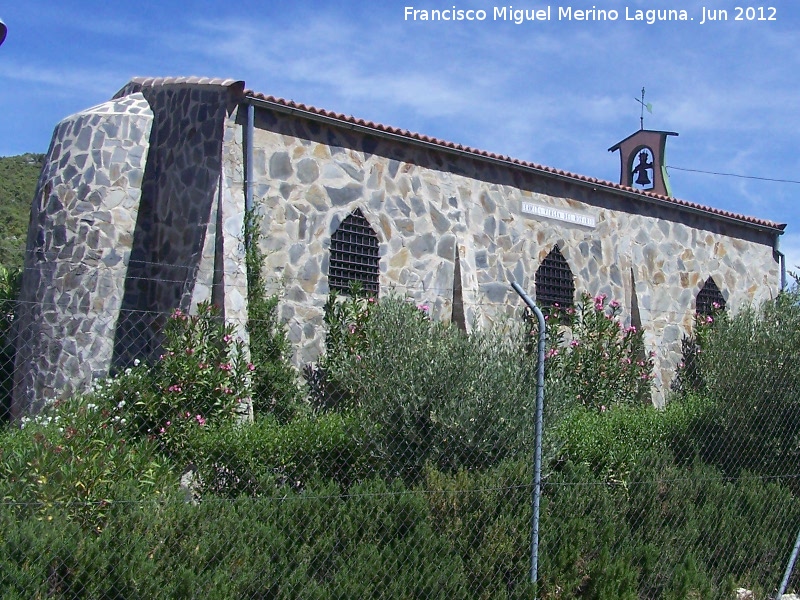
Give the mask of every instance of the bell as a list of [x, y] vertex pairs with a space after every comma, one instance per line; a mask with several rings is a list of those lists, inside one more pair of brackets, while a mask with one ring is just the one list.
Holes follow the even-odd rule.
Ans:
[[642, 168], [638, 170], [638, 175], [636, 181], [637, 184], [642, 185], [647, 185], [652, 184], [647, 174], [647, 168]]

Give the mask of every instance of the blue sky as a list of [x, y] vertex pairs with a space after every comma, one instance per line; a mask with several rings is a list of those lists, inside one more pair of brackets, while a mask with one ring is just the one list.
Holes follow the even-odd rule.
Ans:
[[[71, 113], [107, 100], [133, 76], [197, 75], [243, 79], [250, 89], [546, 165], [617, 182], [620, 159], [606, 149], [639, 128], [639, 91], [645, 86], [654, 114], [646, 114], [645, 127], [678, 132], [667, 144], [673, 194], [679, 198], [789, 224], [781, 243], [791, 269], [800, 264], [800, 184], [693, 173], [679, 168], [800, 181], [800, 155], [797, 150], [800, 127], [800, 2], [773, 0], [776, 21], [738, 21], [735, 1], [600, 0], [567, 2], [395, 1], [342, 0], [335, 2], [261, 0], [173, 2], [167, 1], [31, 0], [0, 3], [0, 17], [8, 27], [8, 37], [0, 49], [0, 156], [47, 150], [55, 123]], [[416, 22], [404, 20], [404, 8], [487, 10], [487, 20], [478, 22]], [[512, 6], [517, 9], [551, 9], [551, 20], [518, 24], [493, 20], [493, 7]], [[626, 20], [626, 9], [631, 16], [637, 10], [684, 9], [695, 21], [648, 23]], [[618, 10], [618, 21], [568, 22], [557, 18], [558, 8]], [[704, 9], [728, 11], [728, 20], [700, 25]]]

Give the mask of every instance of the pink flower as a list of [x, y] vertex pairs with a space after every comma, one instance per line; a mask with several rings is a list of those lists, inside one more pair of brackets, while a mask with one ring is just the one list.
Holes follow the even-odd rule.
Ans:
[[187, 355], [193, 355], [195, 352], [195, 350], [191, 348], [187, 348], [185, 351]]
[[195, 418], [200, 426], [202, 426], [206, 424], [206, 420], [199, 414], [197, 414]]
[[558, 349], [554, 348], [552, 348], [546, 352], [545, 357], [547, 359], [557, 356], [559, 353]]
[[350, 334], [354, 334], [356, 330], [356, 328], [355, 324], [350, 324], [348, 327]]
[[229, 363], [222, 363], [219, 365], [219, 369], [225, 371], [231, 371], [232, 369], [232, 365]]
[[426, 304], [421, 304], [416, 307], [423, 312], [427, 312], [429, 310], [429, 306]]
[[372, 297], [371, 296], [368, 300], [369, 303], [372, 304], [376, 303], [376, 298]]
[[248, 363], [247, 367], [250, 372], [255, 371], [256, 368], [254, 364], [252, 363]]
[[182, 391], [182, 387], [179, 385], [175, 384], [170, 386], [169, 385], [168, 391], [178, 393]]
[[223, 341], [226, 343], [228, 343], [233, 339], [231, 335], [226, 334], [226, 335], [223, 336]]
[[713, 318], [711, 316], [707, 316], [705, 320], [706, 323], [713, 323]]
[[712, 306], [714, 309], [718, 309], [722, 306], [717, 302], [713, 302], [712, 305]]
[[572, 340], [570, 343], [570, 347], [574, 348], [580, 345], [580, 341], [578, 340]]
[[616, 309], [620, 307], [620, 303], [616, 300], [613, 300], [609, 305], [612, 309]]

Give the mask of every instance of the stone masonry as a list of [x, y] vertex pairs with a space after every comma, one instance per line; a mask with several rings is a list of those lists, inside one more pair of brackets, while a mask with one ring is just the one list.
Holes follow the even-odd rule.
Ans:
[[[246, 276], [244, 268], [242, 226], [248, 188], [261, 221], [260, 243], [266, 255], [265, 275], [281, 298], [280, 313], [295, 344], [298, 366], [317, 359], [322, 346], [322, 308], [329, 294], [328, 274], [331, 237], [346, 217], [359, 208], [380, 241], [380, 294], [397, 293], [429, 305], [437, 318], [451, 318], [455, 290], [459, 288], [467, 327], [481, 326], [519, 313], [521, 303], [508, 284], [515, 279], [535, 297], [534, 278], [540, 263], [556, 244], [571, 267], [577, 292], [603, 293], [621, 302], [627, 322], [644, 327], [646, 344], [656, 355], [656, 402], [663, 401], [680, 356], [681, 339], [691, 331], [697, 293], [711, 276], [732, 309], [776, 295], [781, 275], [775, 247], [784, 226], [511, 159], [243, 90], [241, 81], [182, 79], [134, 79], [109, 102], [65, 119], [56, 129], [33, 204], [22, 305], [31, 307], [17, 320], [20, 331], [13, 408], [16, 415], [37, 410], [45, 399], [84, 390], [92, 379], [159, 351], [158, 331], [165, 314], [209, 298], [223, 307], [226, 318], [241, 325], [246, 317]], [[252, 136], [248, 135], [248, 114], [253, 114]], [[248, 160], [254, 177], [246, 180]]]

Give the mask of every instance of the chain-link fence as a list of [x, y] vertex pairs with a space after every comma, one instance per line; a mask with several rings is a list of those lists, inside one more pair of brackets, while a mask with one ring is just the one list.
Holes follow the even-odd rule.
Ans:
[[[604, 298], [591, 300], [579, 323], [549, 320], [537, 585], [530, 583], [536, 362], [535, 343], [520, 307], [516, 318], [467, 335], [430, 317], [428, 306], [398, 298], [345, 297], [329, 302], [316, 326], [323, 343], [319, 360], [299, 368], [275, 299], [252, 304], [250, 321], [224, 325], [214, 310], [145, 315], [149, 352], [137, 359], [113, 337], [118, 317], [100, 315], [111, 342], [81, 361], [105, 359], [111, 378], [74, 382], [71, 397], [49, 396], [41, 416], [20, 418], [0, 431], [0, 598], [774, 598], [782, 582], [800, 526], [800, 313], [795, 295], [762, 310], [704, 320], [686, 347], [676, 386], [663, 410], [644, 403], [650, 362], [631, 331]], [[5, 408], [18, 398], [14, 385], [54, 385], [61, 367], [83, 373], [55, 354], [47, 357], [48, 371], [24, 377], [15, 352], [41, 343], [12, 324], [21, 306], [6, 302], [1, 371]], [[791, 572], [786, 589], [800, 590], [800, 576]], [[614, 327], [601, 331], [595, 312]], [[247, 346], [237, 343], [237, 331], [246, 332]]]

